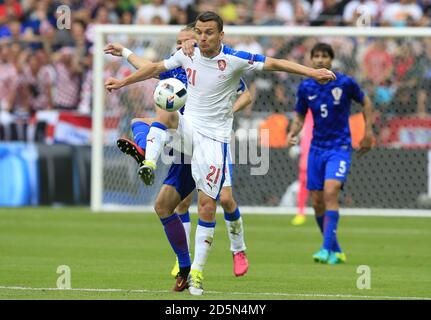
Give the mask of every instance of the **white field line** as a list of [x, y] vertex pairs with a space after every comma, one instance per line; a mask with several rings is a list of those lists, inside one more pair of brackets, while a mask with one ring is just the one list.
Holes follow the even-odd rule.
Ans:
[[[368, 208], [340, 208], [340, 214], [344, 216], [373, 216], [378, 217], [382, 216], [393, 217], [431, 217], [431, 210], [421, 209], [390, 209]], [[297, 211], [297, 207], [276, 207], [254, 206], [240, 206], [241, 214], [257, 214], [262, 215], [266, 214], [285, 215], [294, 215]], [[151, 213], [155, 211], [152, 205], [135, 206], [131, 206], [111, 204], [103, 204], [101, 212], [116, 212], [120, 213], [127, 212], [134, 212]], [[306, 215], [313, 215], [313, 208], [306, 206], [305, 211]], [[194, 205], [189, 208], [189, 213], [197, 213], [197, 206]], [[223, 213], [223, 209], [218, 206], [217, 211], [219, 213]]]
[[[208, 291], [204, 291], [208, 294], [233, 295], [231, 296], [240, 295], [257, 296], [292, 297], [317, 298], [334, 298], [371, 299], [381, 299], [404, 300], [431, 300], [431, 297], [419, 297], [385, 296], [359, 295], [343, 294], [323, 294], [305, 293], [305, 294], [270, 292], [230, 292]], [[168, 290], [163, 290], [129, 289], [116, 289], [78, 288], [65, 289], [53, 288], [38, 288], [14, 286], [0, 286], [0, 289], [10, 290], [31, 291], [42, 291], [83, 292], [98, 292], [102, 293], [107, 292], [134, 293], [172, 293]]]

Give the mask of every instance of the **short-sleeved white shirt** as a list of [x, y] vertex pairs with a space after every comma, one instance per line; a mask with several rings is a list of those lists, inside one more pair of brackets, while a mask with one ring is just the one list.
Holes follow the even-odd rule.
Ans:
[[182, 50], [177, 51], [174, 55], [164, 61], [165, 67], [169, 70], [182, 66], [186, 71], [188, 80], [187, 99], [184, 115], [192, 125], [193, 129], [206, 136], [221, 142], [230, 142], [233, 119], [233, 112], [232, 107], [237, 97], [238, 83], [243, 72], [250, 70], [262, 70], [265, 60], [265, 56], [242, 51], [236, 51], [226, 45], [222, 45], [220, 54], [212, 58], [207, 58], [201, 55], [199, 48], [195, 48], [194, 54], [192, 58], [185, 56]]

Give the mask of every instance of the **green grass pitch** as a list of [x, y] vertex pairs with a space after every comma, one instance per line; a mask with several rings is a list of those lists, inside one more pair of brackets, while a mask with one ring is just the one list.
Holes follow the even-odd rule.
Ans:
[[[218, 215], [214, 244], [205, 271], [204, 287], [206, 291], [203, 297], [191, 297], [188, 292], [178, 293], [169, 292], [175, 283], [169, 272], [174, 262], [174, 256], [156, 214], [123, 213], [92, 213], [86, 208], [26, 208], [22, 209], [0, 209], [0, 299], [212, 299], [374, 299], [431, 298], [431, 218], [353, 217], [341, 217], [338, 237], [348, 259], [346, 264], [334, 266], [315, 264], [310, 257], [321, 245], [321, 237], [313, 218], [309, 217], [305, 225], [296, 228], [290, 225], [291, 215], [243, 215], [250, 268], [246, 276], [235, 279], [232, 269], [232, 260], [223, 215]], [[56, 268], [61, 265], [70, 266], [72, 290], [55, 290], [58, 276]], [[359, 265], [369, 266], [371, 273], [371, 289], [357, 289], [357, 279], [362, 275], [356, 272]], [[192, 215], [193, 231], [196, 225], [197, 215]]]

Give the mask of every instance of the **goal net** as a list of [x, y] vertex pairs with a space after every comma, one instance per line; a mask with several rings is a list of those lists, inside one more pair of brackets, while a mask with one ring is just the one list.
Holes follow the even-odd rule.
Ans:
[[[354, 77], [371, 99], [375, 109], [374, 132], [376, 136], [376, 147], [365, 156], [359, 157], [354, 152], [348, 180], [341, 197], [342, 207], [377, 214], [384, 212], [398, 214], [408, 209], [411, 214], [419, 213], [430, 207], [431, 182], [429, 177], [431, 173], [431, 40], [428, 29], [356, 28], [256, 27], [225, 27], [225, 43], [235, 49], [290, 60], [310, 66], [310, 49], [317, 41], [331, 44], [335, 52], [333, 69]], [[92, 193], [91, 202], [93, 210], [150, 210], [168, 170], [170, 161], [159, 161], [155, 184], [150, 187], [145, 186], [137, 175], [138, 166], [133, 159], [122, 154], [116, 147], [116, 139], [120, 137], [132, 138], [130, 122], [134, 117], [154, 117], [153, 92], [158, 80], [152, 79], [109, 93], [102, 87], [106, 77], [124, 78], [135, 70], [122, 58], [104, 55], [103, 48], [108, 42], [120, 42], [138, 55], [154, 61], [162, 60], [174, 52], [176, 35], [182, 27], [164, 26], [97, 26], [94, 55], [93, 128], [92, 161]], [[244, 73], [244, 79], [253, 98], [252, 105], [235, 115], [232, 143], [234, 195], [243, 211], [296, 213], [300, 154], [305, 150], [286, 147], [286, 132], [292, 121], [297, 89], [302, 77], [279, 72]], [[360, 106], [353, 103], [350, 122], [354, 145], [357, 149], [365, 127]]]

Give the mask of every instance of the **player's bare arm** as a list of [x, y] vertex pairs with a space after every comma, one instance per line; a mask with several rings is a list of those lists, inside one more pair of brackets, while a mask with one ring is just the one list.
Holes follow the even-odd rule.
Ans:
[[371, 100], [368, 96], [365, 96], [364, 99], [363, 108], [363, 112], [365, 120], [365, 131], [364, 136], [360, 143], [360, 148], [358, 151], [359, 155], [362, 155], [369, 151], [372, 147], [374, 136], [372, 128], [373, 120], [373, 108]]
[[248, 89], [245, 92], [240, 95], [236, 101], [233, 106], [233, 111], [234, 113], [238, 112], [242, 110], [246, 107], [252, 102], [251, 95]]
[[296, 111], [295, 116], [287, 137], [287, 141], [288, 147], [292, 146], [297, 144], [299, 140], [298, 136], [302, 129], [304, 125], [305, 117], [306, 116], [301, 114], [297, 112]]
[[[138, 56], [134, 53], [129, 50], [122, 45], [118, 43], [111, 44], [110, 42], [104, 49], [105, 54], [110, 54], [114, 56], [122, 57], [126, 58], [129, 63], [135, 68], [138, 69], [144, 67], [152, 62], [152, 61]], [[131, 54], [127, 54], [127, 50], [129, 53]]]
[[115, 90], [119, 89], [125, 86], [152, 78], [157, 77], [161, 73], [167, 71], [163, 61], [158, 61], [160, 62], [150, 63], [144, 66], [143, 68], [139, 68], [136, 72], [125, 78], [121, 80], [112, 77], [108, 78], [105, 82], [105, 87], [108, 91]]
[[325, 68], [316, 69], [312, 68], [290, 61], [283, 59], [278, 59], [267, 57], [264, 65], [263, 70], [268, 71], [282, 71], [302, 75], [308, 77], [313, 78], [317, 81], [322, 82], [329, 81], [337, 79], [336, 78], [335, 74], [331, 71]]

